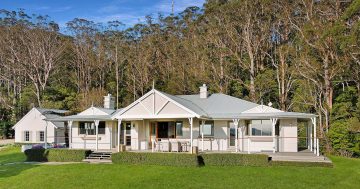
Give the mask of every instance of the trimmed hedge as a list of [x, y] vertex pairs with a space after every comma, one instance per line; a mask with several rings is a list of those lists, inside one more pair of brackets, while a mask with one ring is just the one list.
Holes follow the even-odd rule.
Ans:
[[268, 155], [262, 154], [241, 154], [221, 153], [212, 153], [208, 154], [202, 154], [201, 157], [205, 166], [268, 166], [269, 164]]
[[303, 162], [287, 161], [270, 161], [270, 165], [273, 166], [289, 166], [306, 167], [328, 167], [332, 168], [333, 166], [333, 164], [332, 163], [320, 162]]
[[118, 152], [120, 153], [116, 153], [112, 154], [112, 162], [116, 164], [131, 164], [152, 165], [173, 166], [178, 166], [195, 167], [200, 165], [199, 163], [198, 156], [194, 154], [174, 153], [158, 153], [124, 152]]
[[29, 149], [24, 152], [27, 158], [26, 162], [27, 161], [31, 161], [46, 162], [46, 161], [53, 162], [80, 162], [84, 159], [85, 159], [87, 155], [89, 155], [91, 151], [89, 150], [84, 150], [64, 149]]
[[269, 166], [268, 156], [263, 154], [227, 154], [223, 153], [213, 154], [206, 154], [198, 155], [179, 153], [153, 153], [131, 152], [120, 152], [112, 154], [112, 162], [118, 164], [158, 165], [171, 166], [205, 166], [203, 165], [210, 166]]

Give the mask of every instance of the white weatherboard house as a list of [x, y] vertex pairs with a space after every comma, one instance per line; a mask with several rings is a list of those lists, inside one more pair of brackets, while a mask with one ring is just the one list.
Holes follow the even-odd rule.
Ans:
[[27, 114], [12, 127], [15, 131], [15, 143], [32, 143], [30, 144], [38, 143], [46, 143], [44, 142], [52, 143], [61, 144], [65, 143], [65, 128], [63, 122], [56, 122], [46, 121], [43, 119], [52, 119], [60, 117], [69, 111], [64, 110], [50, 109], [36, 108], [32, 108]]
[[70, 129], [70, 148], [89, 149], [100, 151], [119, 150], [119, 145], [125, 145], [127, 150], [136, 151], [192, 151], [193, 147], [198, 147], [199, 151], [225, 151], [250, 153], [255, 152], [298, 152], [298, 121], [307, 122], [306, 133], [306, 144], [308, 148], [318, 155], [318, 140], [316, 136], [316, 116], [312, 114], [289, 112], [285, 112], [271, 107], [250, 102], [223, 94], [208, 94], [206, 84], [200, 88], [200, 94], [192, 95], [172, 95], [153, 89], [125, 108], [117, 110], [113, 109], [114, 105], [111, 95], [105, 96], [104, 108], [92, 107], [76, 115], [46, 120], [67, 122]]

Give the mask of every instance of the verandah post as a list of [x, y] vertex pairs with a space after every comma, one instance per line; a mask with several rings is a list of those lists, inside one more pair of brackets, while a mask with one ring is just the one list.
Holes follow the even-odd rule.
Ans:
[[45, 145], [44, 143], [44, 148], [47, 149], [47, 133], [48, 121], [46, 121], [46, 123], [44, 135], [45, 135], [44, 137], [44, 141]]
[[96, 151], [98, 151], [98, 130], [99, 120], [94, 120], [96, 132]]
[[191, 149], [191, 154], [193, 154], [193, 118], [191, 117], [189, 118], [187, 119], [189, 119], [190, 129], [190, 149], [191, 147], [190, 151]]
[[313, 122], [314, 128], [314, 153], [317, 154], [316, 150], [317, 152], [316, 148], [317, 150], [317, 142], [316, 127], [316, 117], [313, 118], [314, 122], [313, 120], [314, 124]]
[[117, 129], [118, 127], [117, 141], [117, 149], [118, 147], [117, 151], [120, 152], [120, 139], [121, 125], [122, 119], [118, 119], [118, 125]]
[[270, 118], [270, 119], [272, 123], [272, 131], [273, 145], [273, 153], [277, 152], [276, 151], [276, 144], [275, 129], [277, 121], [277, 118]]
[[69, 139], [69, 147], [71, 150], [72, 146], [72, 127], [73, 121], [70, 121], [69, 119], [68, 123], [69, 131], [69, 136], [70, 134]]
[[204, 151], [204, 135], [203, 131], [205, 122], [203, 119], [202, 121], [201, 124], [202, 122], [201, 126], [201, 130], [202, 144], [202, 151]]
[[238, 152], [238, 129], [239, 119], [233, 119], [233, 121], [235, 128], [235, 152]]

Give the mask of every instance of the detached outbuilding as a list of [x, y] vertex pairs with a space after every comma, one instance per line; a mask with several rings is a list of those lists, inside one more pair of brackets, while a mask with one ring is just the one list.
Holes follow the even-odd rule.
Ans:
[[70, 111], [65, 110], [51, 109], [36, 108], [34, 107], [20, 120], [12, 127], [15, 131], [15, 143], [27, 143], [31, 144], [38, 143], [43, 143], [48, 142], [46, 143], [64, 144], [66, 143], [65, 136], [66, 131], [65, 126], [63, 122], [57, 122], [45, 121], [45, 119], [52, 119], [60, 117], [64, 115]]

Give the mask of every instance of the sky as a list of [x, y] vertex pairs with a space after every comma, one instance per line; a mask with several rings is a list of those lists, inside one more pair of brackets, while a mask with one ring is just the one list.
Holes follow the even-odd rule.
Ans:
[[[0, 9], [15, 10], [22, 8], [29, 14], [49, 15], [51, 19], [59, 24], [62, 29], [66, 26], [66, 22], [70, 21], [75, 18], [82, 18], [98, 22], [105, 22], [113, 20], [118, 20], [125, 24], [128, 28], [137, 23], [144, 21], [145, 15], [151, 15], [155, 16], [159, 13], [167, 15], [171, 13], [171, 8], [172, 0], [0, 0]], [[174, 0], [174, 10], [175, 14], [183, 11], [186, 7], [193, 6], [203, 7], [202, 6], [205, 0]]]

